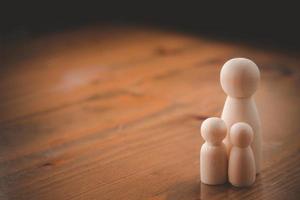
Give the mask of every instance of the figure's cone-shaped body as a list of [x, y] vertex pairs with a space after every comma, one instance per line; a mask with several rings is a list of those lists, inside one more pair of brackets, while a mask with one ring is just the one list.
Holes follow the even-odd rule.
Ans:
[[[255, 102], [253, 96], [258, 86], [260, 78], [260, 73], [257, 65], [248, 59], [242, 58], [237, 58], [229, 60], [225, 63], [221, 70], [220, 77], [221, 85], [227, 96], [221, 117], [225, 122], [229, 130], [233, 124], [239, 122], [245, 122], [249, 124], [252, 128], [254, 133], [254, 138], [251, 146], [254, 154], [256, 167], [256, 173], [260, 173], [261, 163], [261, 128], [260, 119], [257, 110]], [[224, 142], [227, 148], [228, 155], [232, 146], [228, 132]]]
[[200, 155], [200, 170], [201, 182], [206, 184], [213, 185], [223, 184], [227, 181], [228, 165], [228, 160], [227, 155], [226, 148], [222, 140], [225, 138], [227, 130], [226, 125], [220, 118], [213, 117], [207, 119], [202, 123], [201, 128], [201, 134], [205, 141], [201, 148]]
[[240, 122], [233, 125], [230, 130], [230, 138], [233, 145], [230, 152], [229, 157], [228, 172], [229, 182], [233, 185], [239, 187], [244, 187], [252, 185], [254, 183], [256, 175], [255, 162], [253, 153], [250, 144], [253, 138], [253, 130], [248, 124], [243, 122]]

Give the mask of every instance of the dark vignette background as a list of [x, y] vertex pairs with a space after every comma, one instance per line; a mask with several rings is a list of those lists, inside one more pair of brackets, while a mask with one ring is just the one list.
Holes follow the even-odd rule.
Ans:
[[6, 43], [23, 37], [34, 36], [38, 36], [45, 33], [61, 31], [66, 29], [75, 28], [86, 25], [106, 23], [160, 26], [171, 29], [205, 35], [209, 37], [216, 37], [222, 39], [227, 39], [251, 43], [257, 45], [285, 50], [300, 51], [299, 32], [300, 16], [299, 5], [294, 5], [286, 1], [281, 1], [279, 4], [274, 1], [266, 2], [241, 1], [234, 3], [230, 3], [227, 1], [178, 1], [118, 1], [114, 0], [110, 1], [100, 1], [95, 2], [81, 1], [39, 1], [35, 2], [25, 1], [7, 1], [1, 3], [1, 43]]

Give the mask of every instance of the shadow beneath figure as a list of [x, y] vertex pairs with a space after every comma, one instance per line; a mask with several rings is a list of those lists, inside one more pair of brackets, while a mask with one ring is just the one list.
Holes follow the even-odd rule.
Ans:
[[195, 179], [178, 183], [174, 185], [170, 188], [168, 188], [167, 196], [167, 200], [195, 199], [200, 200], [213, 200], [236, 199], [243, 199], [248, 197], [253, 196], [258, 199], [265, 199], [266, 195], [266, 190], [264, 182], [264, 176], [258, 175], [255, 182], [252, 186], [248, 187], [244, 187], [240, 188], [232, 186], [229, 182], [219, 185], [209, 185], [201, 183], [199, 179]]
[[255, 198], [260, 199], [264, 199], [264, 192], [263, 181], [262, 176], [258, 175], [255, 182], [252, 186], [248, 187], [239, 188], [233, 186], [229, 183], [224, 184], [215, 186], [203, 184], [204, 183], [200, 183], [200, 192], [199, 199], [203, 200], [226, 199], [237, 199], [246, 198], [253, 195]]
[[228, 197], [228, 190], [230, 189], [231, 185], [228, 183], [220, 185], [212, 186], [213, 185], [208, 185], [201, 183], [200, 184], [200, 196], [199, 194], [200, 199], [227, 199]]

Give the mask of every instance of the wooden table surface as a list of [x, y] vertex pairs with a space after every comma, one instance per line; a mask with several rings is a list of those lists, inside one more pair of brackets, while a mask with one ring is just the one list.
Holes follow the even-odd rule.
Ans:
[[[199, 36], [147, 28], [98, 26], [49, 34], [8, 44], [1, 45], [0, 100], [0, 200], [14, 199], [31, 200], [124, 199], [128, 200], [143, 199], [153, 200], [212, 199], [300, 199], [300, 193], [300, 60], [299, 53], [287, 53], [257, 47], [212, 40]], [[256, 101], [262, 121], [263, 135], [263, 165], [261, 173], [252, 187], [244, 189], [237, 189], [228, 184], [220, 186], [207, 186], [200, 183], [199, 166], [199, 151], [203, 141], [199, 132], [200, 123], [209, 116], [220, 116], [226, 96], [219, 85], [219, 71], [224, 62], [232, 57], [247, 57], [254, 60], [261, 69], [262, 81], [256, 96]]]

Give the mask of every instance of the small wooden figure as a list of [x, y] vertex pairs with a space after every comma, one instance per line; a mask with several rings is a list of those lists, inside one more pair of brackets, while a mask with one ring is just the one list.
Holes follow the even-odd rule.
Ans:
[[[224, 105], [223, 111], [221, 117], [225, 122], [229, 130], [234, 123], [241, 122], [246, 122], [252, 127], [254, 136], [252, 137], [254, 138], [251, 147], [253, 151], [255, 159], [256, 167], [256, 173], [260, 173], [261, 157], [261, 139], [262, 141], [260, 119], [257, 110], [255, 102], [253, 96], [259, 84], [260, 78], [260, 73], [258, 68], [256, 64], [250, 60], [245, 58], [235, 58], [226, 62], [222, 68], [220, 75], [220, 79], [221, 85], [226, 94], [228, 95]], [[228, 133], [224, 141], [227, 148], [227, 153], [229, 153], [232, 145]]]
[[200, 155], [200, 172], [201, 182], [211, 185], [216, 185], [225, 183], [227, 181], [228, 163], [226, 148], [225, 144], [221, 141], [225, 138], [227, 132], [227, 128], [225, 122], [219, 118], [214, 117], [206, 119], [202, 124], [201, 129], [201, 134], [205, 141], [201, 148]]
[[253, 130], [248, 124], [243, 122], [240, 122], [233, 125], [230, 130], [230, 138], [233, 146], [232, 147], [229, 156], [228, 172], [229, 182], [233, 185], [238, 187], [242, 187], [249, 186], [253, 184], [256, 176], [255, 161], [252, 149], [251, 149], [250, 145], [253, 139]]

